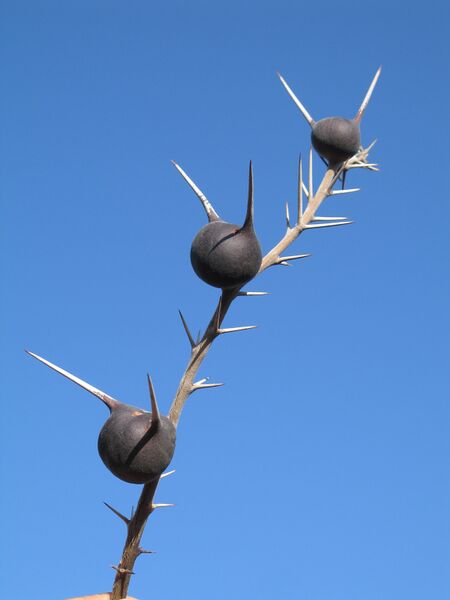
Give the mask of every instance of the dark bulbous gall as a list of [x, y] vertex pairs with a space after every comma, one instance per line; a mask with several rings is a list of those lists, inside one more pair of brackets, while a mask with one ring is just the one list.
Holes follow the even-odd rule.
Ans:
[[359, 151], [360, 145], [360, 132], [359, 123], [340, 117], [329, 117], [321, 120], [313, 124], [312, 129], [311, 138], [313, 146], [320, 156], [326, 159], [330, 165], [337, 165], [347, 160]]
[[98, 452], [105, 465], [115, 476], [129, 483], [141, 484], [146, 483], [160, 476], [170, 463], [174, 452], [176, 439], [176, 429], [170, 420], [164, 416], [160, 416], [157, 422], [152, 424], [152, 414], [131, 406], [120, 404], [112, 409], [111, 414], [101, 430], [98, 439]]
[[117, 400], [61, 368], [33, 353], [27, 352], [32, 356], [49, 367], [75, 383], [101, 400], [109, 409], [110, 415], [101, 430], [98, 439], [98, 452], [105, 465], [115, 476], [128, 483], [143, 484], [152, 481], [160, 476], [170, 463], [175, 450], [176, 438], [176, 428], [168, 417], [160, 415], [151, 378], [147, 375], [151, 402], [151, 412], [125, 404]]
[[253, 278], [258, 273], [262, 259], [262, 252], [254, 231], [252, 227], [245, 228], [219, 220], [208, 223], [200, 230], [193, 241], [190, 255], [193, 268], [196, 274], [204, 281], [210, 285], [224, 289], [242, 286]]

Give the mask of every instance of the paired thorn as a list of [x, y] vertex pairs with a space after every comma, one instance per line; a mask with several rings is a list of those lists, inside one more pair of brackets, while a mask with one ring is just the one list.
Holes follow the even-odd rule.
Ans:
[[154, 389], [152, 381], [150, 376], [147, 372], [147, 377], [150, 396], [151, 402], [151, 422], [150, 429], [159, 426], [161, 420]]
[[382, 67], [380, 66], [377, 71], [370, 85], [368, 90], [358, 111], [354, 119], [356, 123], [360, 122], [365, 111], [367, 107], [381, 72]]
[[280, 256], [275, 264], [290, 266], [288, 262], [286, 261], [295, 260], [306, 258], [311, 256], [311, 254], [307, 253], [309, 254], [305, 254], [286, 256]]
[[285, 215], [287, 231], [291, 229], [290, 219], [289, 208], [288, 202], [286, 202], [285, 209]]
[[291, 98], [299, 109], [306, 120], [312, 128], [314, 124], [314, 121], [312, 117], [300, 101], [296, 96], [285, 80], [279, 72], [277, 74], [282, 84]]
[[340, 195], [357, 192], [360, 191], [360, 188], [348, 188], [350, 189], [333, 190], [328, 194], [331, 196]]
[[192, 391], [194, 391], [200, 389], [212, 388], [216, 387], [220, 387], [224, 385], [223, 383], [205, 383], [210, 379], [208, 378], [204, 378], [200, 380], [199, 381], [192, 384]]
[[118, 401], [107, 394], [61, 368], [41, 357], [25, 349], [25, 352], [36, 359], [81, 387], [100, 399], [111, 410], [120, 403]]
[[174, 507], [175, 505], [176, 504], [166, 503], [155, 503], [157, 504], [152, 504], [152, 510], [158, 509], [159, 508], [170, 507]]
[[312, 220], [313, 222], [318, 221], [345, 221], [349, 219], [346, 217], [336, 217], [318, 216], [314, 216], [314, 217]]
[[221, 219], [205, 195], [176, 162], [172, 160], [172, 163], [188, 184], [200, 200], [210, 222], [215, 221]]
[[236, 295], [241, 296], [248, 296], [246, 297], [261, 296], [267, 295], [270, 293], [266, 292], [260, 292], [254, 291], [256, 292], [248, 291], [241, 291]]
[[253, 325], [251, 326], [234, 327], [230, 328], [218, 328], [216, 333], [220, 335], [224, 334], [236, 332], [244, 331], [256, 328], [257, 326]]
[[106, 502], [104, 502], [105, 506], [108, 508], [117, 516], [123, 521], [124, 521], [127, 526], [129, 525], [130, 521], [130, 519], [125, 516], [109, 504]]
[[249, 164], [248, 187], [248, 191], [247, 210], [245, 220], [242, 229], [253, 229], [254, 207], [254, 194], [253, 171], [252, 160]]
[[297, 224], [300, 225], [302, 221], [303, 215], [303, 188], [304, 184], [303, 184], [302, 161], [301, 153], [299, 156], [298, 171], [298, 179], [297, 202]]
[[187, 336], [192, 349], [193, 348], [197, 345], [193, 338], [191, 334], [188, 326], [181, 311], [182, 310], [178, 310], [184, 329]]
[[307, 229], [316, 229], [330, 227], [335, 227], [344, 225], [348, 225], [354, 223], [354, 221], [340, 221], [338, 222], [328, 223], [310, 224], [305, 226], [304, 228]]
[[313, 199], [314, 195], [313, 186], [313, 163], [312, 146], [310, 146], [309, 157], [308, 183], [308, 198], [309, 202]]
[[174, 470], [169, 471], [162, 474], [161, 473], [160, 479], [166, 478], [167, 477], [175, 473], [176, 472], [175, 468]]
[[152, 550], [147, 550], [139, 546], [137, 550], [139, 553], [140, 554], [152, 554], [156, 552]]

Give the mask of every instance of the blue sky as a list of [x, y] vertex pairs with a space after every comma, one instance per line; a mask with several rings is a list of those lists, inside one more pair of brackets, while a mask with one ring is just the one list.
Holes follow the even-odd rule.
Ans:
[[[96, 452], [97, 435], [108, 413], [99, 401], [24, 354], [27, 347], [125, 402], [147, 407], [146, 371], [152, 374], [162, 411], [167, 412], [189, 353], [177, 312], [180, 307], [194, 331], [205, 326], [219, 294], [196, 278], [189, 263], [190, 242], [205, 220], [200, 204], [169, 162], [173, 158], [183, 166], [228, 221], [241, 222], [245, 211], [248, 160], [254, 160], [256, 229], [265, 252], [284, 234], [283, 202], [295, 202], [296, 157], [309, 149], [309, 129], [275, 76], [279, 69], [316, 119], [334, 114], [352, 117], [378, 65], [384, 70], [362, 124], [363, 144], [379, 139], [371, 157], [381, 165], [381, 173], [351, 172], [348, 185], [362, 187], [361, 193], [327, 201], [321, 214], [344, 214], [357, 222], [349, 227], [306, 233], [292, 247], [293, 253], [311, 252], [313, 256], [290, 269], [269, 270], [247, 288], [271, 292], [268, 297], [238, 300], [227, 317], [227, 325], [259, 324], [257, 330], [217, 340], [200, 373], [227, 385], [192, 396], [182, 416], [173, 466], [178, 471], [162, 483], [156, 499], [177, 505], [152, 515], [143, 543], [158, 553], [138, 560], [131, 592], [137, 598], [357, 600], [442, 600], [450, 596], [448, 305], [449, 296], [448, 193], [448, 5], [442, 1], [429, 4], [257, 2], [24, 2], [1, 2], [2, 123], [1, 127], [2, 385], [2, 593], [22, 599], [46, 600], [109, 590], [125, 534], [122, 524], [102, 504], [103, 499], [126, 513], [137, 500], [139, 487], [120, 482], [105, 469]], [[315, 183], [319, 182], [324, 167], [315, 155]]]

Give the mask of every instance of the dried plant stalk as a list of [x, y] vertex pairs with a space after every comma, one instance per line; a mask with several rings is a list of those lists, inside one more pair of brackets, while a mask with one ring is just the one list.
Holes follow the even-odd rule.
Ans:
[[[309, 156], [308, 188], [304, 185], [301, 159], [299, 165], [297, 212], [296, 224], [291, 227], [290, 223], [289, 210], [286, 211], [287, 230], [283, 237], [263, 258], [259, 273], [274, 265], [287, 264], [289, 260], [295, 260], [309, 255], [282, 256], [283, 252], [307, 229], [351, 224], [342, 217], [330, 218], [316, 218], [316, 212], [327, 197], [336, 194], [333, 187], [346, 170], [354, 168], [366, 168], [370, 170], [377, 170], [376, 165], [367, 162], [367, 157], [372, 145], [364, 149], [338, 167], [328, 168], [316, 192], [313, 192], [312, 171], [312, 150]], [[215, 339], [222, 334], [241, 331], [253, 326], [221, 329], [222, 322], [235, 298], [241, 295], [259, 295], [263, 292], [248, 293], [242, 292], [240, 288], [223, 291], [217, 306], [201, 339], [195, 342], [181, 313], [180, 315], [191, 346], [191, 352], [188, 363], [179, 383], [169, 414], [170, 420], [177, 426], [186, 401], [193, 392], [204, 387], [214, 387], [222, 384], [206, 384], [204, 379], [195, 384], [194, 379], [202, 363]], [[136, 511], [129, 520], [119, 513], [120, 518], [126, 522], [127, 536], [119, 565], [115, 567], [116, 574], [110, 600], [119, 600], [126, 598], [135, 562], [139, 555], [146, 552], [141, 548], [140, 543], [148, 518], [155, 508], [168, 505], [153, 504], [153, 499], [160, 479], [144, 485]], [[306, 190], [308, 201], [306, 209], [303, 213], [303, 194]], [[357, 191], [357, 189], [339, 191], [340, 193]], [[207, 203], [211, 213], [215, 210]]]

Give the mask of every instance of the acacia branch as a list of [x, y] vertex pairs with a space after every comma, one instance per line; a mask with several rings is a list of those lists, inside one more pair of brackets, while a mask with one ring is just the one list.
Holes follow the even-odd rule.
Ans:
[[[377, 166], [366, 162], [370, 148], [361, 151], [338, 167], [328, 168], [317, 190], [313, 194], [312, 183], [312, 152], [309, 158], [309, 182], [306, 209], [303, 213], [302, 198], [303, 183], [301, 163], [299, 167], [298, 194], [298, 214], [295, 227], [288, 226], [285, 235], [263, 258], [259, 273], [274, 265], [285, 264], [285, 260], [300, 258], [306, 255], [299, 255], [282, 257], [282, 253], [297, 239], [302, 232], [311, 227], [317, 211], [325, 199], [333, 194], [333, 187], [345, 170], [352, 168], [367, 168], [373, 171]], [[225, 332], [237, 331], [248, 328], [237, 328], [221, 329], [220, 327], [232, 303], [239, 296], [252, 294], [241, 292], [241, 288], [223, 290], [219, 301], [202, 337], [196, 342], [188, 335], [192, 347], [188, 363], [180, 381], [168, 415], [176, 428], [188, 397], [201, 386], [194, 382], [197, 372], [216, 338]], [[136, 511], [127, 525], [127, 536], [120, 562], [116, 569], [116, 573], [111, 600], [119, 600], [126, 598], [135, 562], [138, 556], [144, 552], [140, 546], [140, 542], [147, 520], [155, 508], [161, 506], [152, 503], [160, 479], [157, 479], [144, 485]], [[189, 331], [182, 316], [185, 331]], [[335, 224], [350, 223], [339, 221]], [[262, 294], [258, 292], [252, 295]]]

